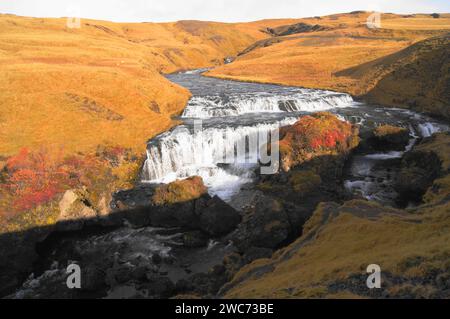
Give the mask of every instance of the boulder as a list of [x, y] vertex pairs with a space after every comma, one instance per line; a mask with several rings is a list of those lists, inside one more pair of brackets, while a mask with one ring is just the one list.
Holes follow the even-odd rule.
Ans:
[[232, 236], [233, 242], [240, 251], [244, 252], [251, 247], [271, 248], [275, 248], [288, 238], [291, 231], [291, 226], [289, 218], [282, 205], [278, 200], [267, 196], [259, 196], [256, 201], [245, 214], [242, 222], [238, 227], [237, 231]]
[[228, 233], [235, 229], [241, 220], [240, 214], [234, 209], [218, 197], [216, 196], [211, 199], [201, 198], [196, 202], [195, 209], [200, 218], [199, 228], [212, 236], [220, 236]]
[[404, 128], [390, 125], [382, 125], [375, 128], [372, 133], [369, 137], [367, 141], [368, 145], [372, 150], [385, 152], [390, 151], [401, 151], [405, 149], [408, 144], [410, 139], [409, 130]]
[[59, 203], [60, 213], [57, 222], [57, 227], [58, 231], [71, 231], [78, 230], [82, 229], [86, 221], [96, 219], [98, 215], [96, 210], [92, 206], [87, 198], [85, 190], [69, 190], [64, 193], [62, 198]]

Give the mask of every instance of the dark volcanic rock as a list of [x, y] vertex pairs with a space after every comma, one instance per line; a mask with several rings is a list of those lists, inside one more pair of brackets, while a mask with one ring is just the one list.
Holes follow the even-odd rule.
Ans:
[[208, 237], [204, 232], [200, 231], [190, 231], [183, 234], [183, 240], [184, 246], [193, 248], [200, 247], [204, 247], [207, 245], [208, 241]]
[[214, 296], [219, 290], [229, 279], [229, 278], [226, 272], [226, 268], [222, 265], [216, 265], [209, 270], [208, 273], [201, 273], [195, 274], [191, 276], [187, 279], [179, 280], [176, 285], [176, 289], [178, 293], [191, 293], [204, 296]]
[[147, 208], [148, 218], [149, 225], [157, 227], [180, 227], [195, 230], [200, 230], [212, 236], [218, 236], [226, 234], [233, 230], [241, 220], [240, 214], [234, 209], [218, 197], [211, 198], [209, 195], [204, 195], [197, 200], [190, 202], [179, 203], [168, 206], [155, 206]]
[[205, 198], [199, 199], [196, 203], [195, 211], [200, 217], [200, 223], [199, 225], [200, 229], [213, 236], [217, 236], [226, 234], [233, 230], [238, 225], [241, 220], [240, 214], [234, 209], [218, 197], [216, 196], [208, 200]]
[[399, 127], [388, 125], [383, 125], [376, 128], [372, 133], [367, 140], [367, 146], [371, 149], [377, 151], [383, 151], [385, 152], [394, 150], [401, 151], [405, 149], [409, 142], [410, 138], [409, 134], [409, 130]]
[[288, 215], [279, 201], [267, 196], [259, 196], [254, 206], [247, 211], [242, 222], [232, 237], [235, 244], [241, 251], [245, 251], [251, 247], [275, 248], [288, 238], [291, 231], [291, 226]]
[[267, 28], [267, 32], [272, 35], [275, 36], [285, 36], [293, 34], [312, 32], [324, 31], [329, 29], [331, 28], [319, 25], [312, 25], [304, 23], [297, 23], [297, 24], [282, 26], [274, 28]]
[[403, 158], [400, 171], [395, 182], [394, 187], [400, 196], [399, 201], [404, 204], [411, 202], [421, 202], [423, 196], [427, 190], [433, 183], [434, 180], [439, 176], [441, 169], [441, 162], [438, 156], [432, 152], [414, 151], [408, 152]]
[[152, 274], [147, 279], [148, 281], [140, 285], [139, 288], [147, 291], [149, 297], [158, 298], [168, 298], [172, 296], [175, 292], [175, 285], [169, 278]]

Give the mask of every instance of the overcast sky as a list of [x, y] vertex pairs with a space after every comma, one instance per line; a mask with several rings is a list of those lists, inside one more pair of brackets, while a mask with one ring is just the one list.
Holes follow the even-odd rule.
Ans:
[[368, 1], [360, 0], [0, 0], [0, 12], [26, 16], [43, 17], [52, 17], [73, 16], [122, 22], [155, 21], [153, 22], [184, 20], [189, 19], [217, 21], [249, 21], [268, 18], [292, 18], [305, 17], [361, 10], [401, 13], [437, 13], [450, 12], [450, 0], [372, 0]]

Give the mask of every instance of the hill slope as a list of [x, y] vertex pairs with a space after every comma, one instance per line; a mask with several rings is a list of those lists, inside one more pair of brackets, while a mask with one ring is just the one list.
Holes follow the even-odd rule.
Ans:
[[109, 196], [115, 189], [129, 187], [137, 176], [148, 139], [175, 124], [171, 117], [181, 112], [190, 96], [188, 91], [166, 80], [163, 74], [179, 70], [213, 66], [223, 64], [226, 57], [235, 55], [252, 43], [269, 36], [260, 30], [262, 25], [276, 26], [296, 22], [292, 20], [272, 20], [235, 24], [193, 21], [182, 21], [171, 23], [116, 23], [82, 19], [79, 28], [68, 28], [67, 19], [47, 19], [0, 15], [0, 106], [0, 232], [53, 223], [58, 215], [58, 205], [51, 205], [61, 199], [64, 191], [73, 188], [87, 188], [90, 200], [98, 212], [107, 212]]
[[344, 71], [338, 74], [351, 77], [363, 82], [367, 88], [367, 93], [362, 95], [365, 100], [372, 102], [390, 106], [403, 107], [408, 107], [416, 111], [425, 112], [450, 119], [450, 34], [448, 34], [419, 42], [399, 52], [371, 63]]
[[[438, 18], [434, 18], [430, 15], [403, 16], [390, 14], [381, 14], [381, 28], [367, 28], [366, 22], [371, 13], [364, 12], [353, 13], [303, 19], [299, 23], [267, 30], [273, 37], [261, 40], [244, 50], [242, 55], [234, 62], [209, 71], [207, 75], [222, 78], [327, 89], [344, 92], [360, 97], [368, 97], [370, 101], [383, 104], [399, 106], [409, 106], [439, 115], [449, 116], [442, 108], [448, 101], [448, 66], [448, 30], [450, 30], [450, 15], [444, 13]], [[419, 78], [438, 79], [438, 88], [428, 84], [418, 88]], [[402, 71], [398, 70], [394, 78], [385, 80], [376, 90], [365, 96], [377, 83], [402, 66]], [[415, 46], [407, 50], [401, 51], [416, 43], [433, 37], [441, 37]], [[415, 84], [411, 86], [410, 74], [417, 72]], [[422, 67], [413, 67], [410, 63], [418, 63]], [[398, 95], [395, 102], [393, 95]], [[422, 61], [413, 62], [417, 58]], [[431, 92], [427, 89], [433, 88]]]
[[189, 96], [188, 92], [168, 82], [160, 74], [182, 69], [189, 69], [222, 64], [225, 56], [234, 55], [256, 40], [266, 35], [250, 24], [232, 24], [192, 21], [159, 24], [153, 23], [119, 24], [104, 21], [82, 20], [80, 28], [71, 29], [66, 26], [66, 19], [44, 19], [20, 17], [9, 15], [0, 15], [0, 62], [2, 69], [0, 76], [0, 104], [7, 106], [0, 111], [0, 155], [12, 155], [22, 147], [39, 147], [43, 144], [57, 146], [63, 145], [68, 152], [91, 150], [101, 143], [115, 143], [122, 146], [143, 148], [145, 140], [171, 125], [170, 116], [181, 111]]

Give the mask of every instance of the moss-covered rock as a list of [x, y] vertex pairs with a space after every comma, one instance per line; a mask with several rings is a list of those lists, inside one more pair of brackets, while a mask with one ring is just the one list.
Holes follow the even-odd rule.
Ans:
[[304, 171], [296, 171], [291, 174], [289, 181], [293, 189], [299, 196], [303, 197], [307, 194], [317, 189], [322, 182], [320, 175], [319, 175], [311, 170], [306, 170]]
[[370, 141], [373, 147], [377, 150], [382, 150], [386, 151], [393, 150], [404, 150], [408, 143], [410, 138], [408, 130], [404, 128], [390, 125], [382, 125], [375, 128], [373, 133], [373, 137]]
[[207, 189], [203, 182], [203, 178], [196, 176], [183, 180], [179, 180], [168, 184], [157, 187], [152, 198], [153, 203], [157, 205], [164, 205], [190, 201], [198, 198], [207, 193]]

